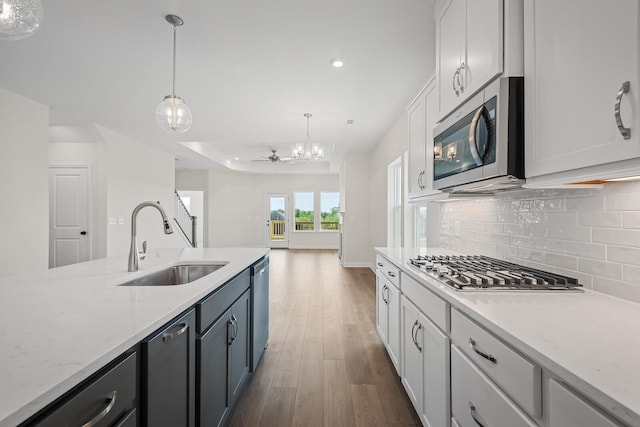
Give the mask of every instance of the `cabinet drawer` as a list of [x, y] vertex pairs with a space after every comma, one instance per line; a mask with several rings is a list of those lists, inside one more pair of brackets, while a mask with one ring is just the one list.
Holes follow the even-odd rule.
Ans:
[[400, 287], [400, 270], [392, 263], [381, 255], [377, 255], [376, 262], [376, 268], [378, 271], [383, 273], [385, 277], [397, 287]]
[[450, 324], [450, 311], [449, 304], [437, 296], [411, 277], [403, 273], [402, 278], [402, 293], [417, 306], [427, 317], [441, 329], [448, 333]]
[[531, 420], [487, 377], [468, 359], [462, 353], [456, 346], [452, 346], [451, 357], [452, 417], [457, 425], [461, 427], [475, 427], [479, 425], [495, 427], [533, 427], [537, 425]]
[[68, 400], [39, 421], [31, 425], [42, 427], [81, 426], [92, 420], [96, 421], [95, 427], [109, 426], [121, 417], [134, 406], [136, 395], [136, 376], [137, 358], [135, 352], [93, 381], [87, 386], [75, 394]]
[[202, 333], [240, 297], [250, 286], [250, 269], [247, 269], [241, 273], [202, 301], [196, 305], [197, 309], [197, 332]]
[[549, 423], [549, 427], [615, 427], [619, 425], [610, 420], [598, 410], [556, 381], [550, 379], [549, 390], [549, 399], [548, 403]]
[[541, 388], [542, 382], [541, 369], [518, 354], [481, 327], [456, 310], [451, 311], [451, 336], [454, 343], [488, 376], [492, 379], [516, 402], [530, 414], [535, 417], [541, 416]]

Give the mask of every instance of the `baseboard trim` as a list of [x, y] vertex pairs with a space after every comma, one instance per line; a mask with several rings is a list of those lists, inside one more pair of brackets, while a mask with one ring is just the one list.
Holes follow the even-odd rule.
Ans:
[[371, 264], [367, 262], [343, 262], [343, 267], [350, 268], [371, 268]]

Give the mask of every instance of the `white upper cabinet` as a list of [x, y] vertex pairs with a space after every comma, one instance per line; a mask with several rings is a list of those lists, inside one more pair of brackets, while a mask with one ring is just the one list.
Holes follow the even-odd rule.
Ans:
[[437, 105], [437, 99], [438, 95], [434, 75], [428, 81], [425, 87], [407, 109], [408, 121], [409, 149], [409, 198], [414, 199], [443, 193], [438, 190], [433, 190], [433, 131], [436, 125]]
[[[503, 72], [504, 24], [505, 4], [517, 3], [511, 0], [450, 0], [442, 8], [436, 18], [437, 46], [437, 68], [439, 97], [437, 119], [443, 118], [470, 96], [479, 90], [496, 76]], [[519, 26], [514, 24], [510, 28]], [[520, 46], [520, 58], [522, 49]]]
[[640, 174], [640, 108], [637, 97], [640, 92], [639, 65], [638, 1], [634, 0], [525, 0], [525, 107], [526, 173], [528, 185], [550, 185], [621, 177]]

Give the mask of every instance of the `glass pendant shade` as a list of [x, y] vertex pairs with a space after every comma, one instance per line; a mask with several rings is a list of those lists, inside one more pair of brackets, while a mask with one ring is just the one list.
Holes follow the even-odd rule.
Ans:
[[185, 132], [191, 127], [192, 121], [192, 114], [189, 108], [179, 96], [166, 95], [164, 99], [158, 106], [156, 112], [156, 118], [159, 125], [168, 132], [179, 133]]
[[25, 38], [31, 35], [37, 31], [43, 20], [43, 6], [41, 0], [0, 0], [0, 39], [13, 40], [17, 40]]

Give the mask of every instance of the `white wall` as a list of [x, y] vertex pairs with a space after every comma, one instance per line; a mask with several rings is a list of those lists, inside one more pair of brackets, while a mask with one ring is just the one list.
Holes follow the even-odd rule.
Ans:
[[526, 190], [499, 194], [495, 199], [473, 200], [441, 203], [439, 221], [440, 237], [440, 245], [466, 254], [484, 254], [575, 277], [586, 287], [623, 298], [640, 302], [640, 183], [610, 184], [602, 190]]
[[[266, 193], [289, 193], [291, 213], [293, 208], [292, 201], [293, 191], [339, 191], [338, 175], [325, 174], [319, 175], [284, 175], [250, 174], [217, 170], [213, 170], [209, 172], [208, 187], [208, 209], [209, 213], [208, 226], [208, 238], [209, 246], [214, 247], [246, 246], [253, 247], [264, 247], [266, 243]], [[338, 232], [290, 232], [290, 248], [338, 249]], [[180, 172], [180, 182], [188, 182], [191, 172]]]
[[91, 259], [97, 259], [106, 257], [107, 249], [107, 212], [105, 159], [108, 145], [104, 143], [49, 143], [49, 164], [64, 166], [90, 166], [91, 174], [91, 226], [89, 232], [92, 248]]
[[[372, 186], [371, 181], [371, 158], [369, 153], [348, 153], [345, 157], [343, 167], [346, 204], [347, 206], [343, 216], [343, 266], [348, 267], [368, 267], [372, 265], [373, 246], [370, 237], [370, 194]], [[386, 203], [386, 180], [384, 190], [380, 195]], [[386, 223], [384, 230], [386, 234]]]
[[[387, 168], [390, 163], [403, 156], [408, 147], [408, 125], [406, 112], [404, 110], [371, 153], [370, 206], [370, 235], [372, 247], [387, 246]], [[370, 261], [374, 266], [375, 254], [371, 248], [368, 255]]]
[[[175, 174], [174, 156], [166, 152], [156, 149], [101, 126], [96, 127], [106, 142], [107, 149], [106, 160], [106, 169], [107, 233], [107, 256], [128, 254], [131, 234], [131, 215], [134, 208], [142, 201], [159, 201], [169, 218], [173, 218], [174, 204]], [[137, 224], [137, 235], [140, 246], [145, 239], [149, 248], [186, 247], [185, 243], [177, 231], [168, 236], [163, 233], [162, 218], [156, 209], [148, 207], [139, 212]], [[110, 222], [113, 218], [117, 222], [113, 226]]]
[[48, 194], [48, 134], [49, 114], [48, 107], [6, 90], [0, 88], [0, 160], [3, 164], [0, 168], [0, 196], [3, 208], [0, 212], [0, 224], [2, 224], [2, 236], [0, 240], [0, 276], [4, 277], [48, 268], [49, 205]]

